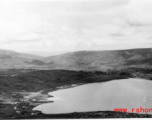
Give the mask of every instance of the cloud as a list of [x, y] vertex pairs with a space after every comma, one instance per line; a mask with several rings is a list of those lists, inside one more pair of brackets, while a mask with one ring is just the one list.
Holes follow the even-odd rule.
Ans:
[[9, 0], [2, 1], [0, 16], [0, 47], [6, 49], [10, 49], [18, 51], [62, 51], [79, 50], [88, 49], [92, 50], [113, 49], [124, 49], [134, 47], [143, 47], [149, 45], [150, 47], [150, 41], [152, 37], [151, 33], [152, 29], [152, 20], [151, 13], [152, 9], [151, 7], [152, 3], [151, 0], [96, 0], [92, 1], [88, 0], [80, 1], [52, 1], [41, 1], [43, 0], [35, 1], [28, 1], [28, 0], [20, 2], [19, 0], [12, 0], [13, 2]]
[[130, 0], [128, 4], [125, 6], [126, 18], [127, 20], [128, 18], [128, 22], [132, 24], [138, 25], [142, 24], [140, 25], [152, 25], [152, 17], [151, 15], [152, 9], [151, 5], [152, 7], [152, 1], [150, 0]]

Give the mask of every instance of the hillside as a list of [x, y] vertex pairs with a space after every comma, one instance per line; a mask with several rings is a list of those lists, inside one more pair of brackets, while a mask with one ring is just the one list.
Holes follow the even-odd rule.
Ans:
[[[152, 80], [152, 49], [148, 48], [146, 49], [134, 49], [128, 50], [106, 51], [82, 51], [53, 56], [47, 57], [41, 57], [33, 55], [26, 54], [14, 52], [15, 51], [0, 50], [0, 86], [1, 84], [0, 91], [0, 118], [32, 118], [31, 114], [33, 113], [32, 109], [36, 106], [42, 104], [42, 102], [39, 103], [39, 98], [44, 98], [49, 97], [48, 92], [66, 88], [73, 87], [73, 85], [80, 85], [89, 83], [102, 82], [106, 82], [111, 80], [124, 79], [132, 77], [144, 78], [145, 79]], [[46, 118], [50, 118], [50, 116], [46, 116], [43, 114], [34, 117], [40, 118], [38, 117]], [[17, 105], [14, 104], [16, 101], [22, 108], [14, 109]], [[55, 70], [38, 70], [36, 69], [53, 69]], [[30, 101], [37, 98], [36, 103]], [[82, 117], [87, 115], [86, 113], [82, 113]], [[88, 114], [95, 114], [96, 116], [96, 111]], [[24, 110], [25, 105], [28, 110]], [[17, 113], [19, 109], [22, 113]], [[29, 106], [24, 104], [29, 103]], [[107, 70], [106, 72], [100, 70]], [[21, 69], [15, 69], [19, 67]], [[33, 69], [27, 69], [29, 68], [35, 68]], [[12, 68], [8, 70], [8, 68]]]
[[36, 64], [28, 64], [31, 62], [35, 60], [38, 60], [42, 58], [42, 57], [34, 55], [27, 54], [15, 52], [16, 51], [4, 50], [0, 49], [0, 69], [4, 69], [15, 68], [29, 68], [33, 67], [32, 68], [36, 66]]
[[95, 70], [112, 69], [128, 67], [133, 67], [131, 66], [138, 67], [144, 67], [151, 66], [152, 64], [151, 59], [152, 61], [152, 49], [150, 48], [146, 48], [148, 49], [135, 49], [125, 50], [107, 51], [82, 51], [71, 53], [69, 53], [61, 55], [48, 57], [43, 60], [51, 66], [52, 66], [69, 69], [81, 69], [85, 70], [88, 69]]
[[4, 50], [0, 50], [0, 69], [15, 68], [23, 68], [48, 69], [60, 69], [79, 70], [101, 70], [114, 69], [118, 69], [132, 67], [151, 67], [152, 63], [152, 48], [142, 48], [140, 49], [135, 49], [107, 51], [81, 51], [69, 53], [64, 54], [60, 55], [46, 57], [42, 57], [28, 54], [19, 53], [12, 51]]

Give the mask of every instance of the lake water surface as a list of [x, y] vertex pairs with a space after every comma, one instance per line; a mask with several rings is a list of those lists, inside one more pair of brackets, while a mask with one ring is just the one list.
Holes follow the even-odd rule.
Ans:
[[129, 112], [131, 112], [133, 107], [134, 109], [139, 108], [141, 107], [145, 109], [146, 108], [152, 108], [152, 81], [148, 80], [131, 78], [129, 79], [115, 80], [106, 82], [96, 83], [87, 84], [78, 86], [71, 88], [58, 90], [53, 92], [48, 93], [54, 96], [54, 98], [49, 98], [49, 99], [54, 101], [54, 103], [49, 103], [37, 106], [37, 107], [33, 109], [37, 110], [41, 110], [42, 112], [47, 114], [52, 113], [52, 114], [61, 113], [81, 112], [88, 111], [104, 111], [108, 110], [113, 111], [115, 107], [116, 108], [127, 108]]

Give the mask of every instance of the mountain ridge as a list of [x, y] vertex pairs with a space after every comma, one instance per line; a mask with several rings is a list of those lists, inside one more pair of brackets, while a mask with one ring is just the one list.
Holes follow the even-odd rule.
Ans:
[[63, 69], [82, 70], [93, 70], [112, 69], [116, 68], [135, 67], [151, 67], [152, 65], [152, 48], [138, 48], [136, 49], [117, 50], [113, 50], [93, 51], [81, 51], [65, 53], [60, 55], [56, 55], [52, 56], [44, 57], [39, 56], [30, 54], [19, 53], [14, 51], [0, 49], [0, 69], [21, 68], [30, 69], [28, 68], [39, 69]]

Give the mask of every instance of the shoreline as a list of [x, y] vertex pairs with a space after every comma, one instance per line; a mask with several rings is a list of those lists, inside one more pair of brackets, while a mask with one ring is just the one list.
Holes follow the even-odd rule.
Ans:
[[[14, 111], [15, 104], [3, 104], [1, 101], [0, 107], [0, 111], [4, 111], [2, 112], [0, 112], [0, 118], [12, 118], [21, 117], [26, 118], [27, 116], [31, 119], [33, 115], [31, 115], [32, 113], [36, 114], [35, 117], [40, 114], [45, 118], [46, 114], [44, 114], [39, 111], [33, 111], [32, 109], [41, 104], [46, 103], [53, 102], [51, 101], [42, 101], [45, 100], [49, 97], [54, 97], [50, 95], [47, 93], [62, 89], [65, 89], [74, 87], [85, 84], [95, 83], [102, 82], [106, 82], [114, 80], [124, 79], [131, 78], [136, 78], [145, 79], [146, 74], [145, 73], [145, 77], [137, 76], [132, 76], [124, 74], [116, 74], [108, 73], [110, 74], [98, 73], [98, 74], [93, 72], [87, 73], [89, 72], [70, 71], [66, 71], [66, 73], [67, 75], [75, 73], [77, 77], [77, 73], [79, 76], [80, 77], [78, 80], [74, 78], [67, 76], [65, 77], [72, 79], [72, 81], [66, 82], [65, 82], [64, 78], [65, 74], [62, 79], [62, 75], [61, 78], [62, 80], [63, 78], [63, 83], [57, 82], [56, 79], [52, 82], [56, 84], [52, 87], [53, 88], [37, 90], [29, 92], [20, 91], [16, 92], [16, 96], [18, 97], [14, 97], [10, 96], [14, 99], [11, 99], [10, 100], [13, 103], [13, 101], [11, 100], [19, 99], [23, 100], [23, 105], [21, 105], [21, 108], [20, 108], [23, 114], [23, 115], [16, 113], [15, 109]], [[42, 100], [41, 102], [39, 101], [38, 102], [36, 101], [34, 102], [29, 100], [36, 98], [38, 100]], [[93, 113], [84, 112], [86, 113], [82, 113], [83, 115], [90, 114], [96, 114], [96, 112], [91, 112]], [[24, 102], [29, 102], [30, 104], [29, 106], [25, 106]], [[24, 111], [22, 107], [24, 106], [28, 108], [28, 109]], [[54, 71], [57, 72], [65, 72], [63, 71], [57, 70], [59, 71]], [[38, 73], [42, 71], [37, 71], [34, 73], [38, 72]], [[7, 99], [3, 99], [9, 101], [9, 99], [5, 98]], [[80, 73], [82, 74], [79, 75], [79, 72]], [[73, 113], [69, 113], [69, 115], [71, 114]], [[146, 79], [146, 80], [150, 80], [148, 79]], [[51, 113], [50, 116], [52, 115]], [[101, 117], [100, 114], [99, 116]], [[48, 72], [47, 70], [46, 72]], [[16, 75], [15, 77], [17, 77]], [[19, 98], [18, 96], [19, 94]], [[133, 112], [132, 114], [134, 114]], [[81, 115], [81, 112], [80, 113]], [[98, 112], [97, 113], [98, 115]]]
[[[16, 103], [17, 104], [24, 104], [19, 107], [21, 108], [15, 109], [14, 109], [16, 105], [14, 104], [9, 104], [9, 106], [6, 103], [6, 107], [12, 106], [11, 109], [11, 116], [15, 116], [13, 117], [16, 118], [16, 116], [25, 116], [23, 115], [25, 111], [25, 114], [27, 114], [31, 116], [32, 113], [36, 113], [35, 112], [33, 109], [39, 105], [46, 103], [52, 102], [50, 101], [46, 102], [42, 102], [34, 101], [36, 102], [31, 102], [31, 99], [36, 99], [34, 98], [40, 95], [41, 96], [45, 96], [45, 99], [47, 96], [47, 98], [51, 96], [52, 95], [47, 94], [50, 92], [62, 89], [64, 89], [75, 87], [79, 85], [87, 84], [91, 83], [104, 82], [113, 80], [117, 79], [121, 79], [125, 78], [123, 79], [129, 78], [125, 76], [118, 77], [118, 76], [113, 77], [115, 76], [112, 77], [112, 75], [107, 75], [107, 78], [103, 80], [105, 81], [97, 81], [85, 83], [79, 83], [75, 86], [71, 86], [74, 84], [68, 85], [70, 86], [64, 85], [63, 84], [62, 88], [60, 87], [62, 86], [57, 86], [57, 87], [44, 90], [41, 90], [35, 93], [38, 94], [35, 96], [27, 100], [25, 100], [23, 99], [24, 97], [23, 95], [23, 98], [21, 98], [21, 100]], [[23, 110], [22, 106], [23, 108], [24, 106], [28, 108], [28, 110]], [[38, 114], [42, 112], [37, 110], [36, 111]], [[26, 102], [29, 102], [29, 105], [25, 105]], [[63, 86], [67, 86], [65, 87], [64, 88]], [[114, 77], [115, 79], [112, 78]], [[1, 111], [1, 106], [0, 109]]]
[[23, 119], [27, 118], [34, 119], [53, 119], [51, 118], [56, 119], [66, 119], [64, 118], [68, 119], [73, 118], [71, 119], [75, 118], [73, 119], [83, 118], [81, 119], [88, 118], [86, 119], [91, 118], [152, 118], [152, 115], [151, 114], [147, 114], [133, 113], [123, 113], [123, 112], [121, 113], [117, 112], [119, 113], [115, 113], [114, 111], [92, 111], [88, 112], [76, 112], [60, 114], [45, 114], [41, 113], [36, 115], [30, 116], [19, 116], [15, 118], [19, 119]]

